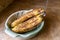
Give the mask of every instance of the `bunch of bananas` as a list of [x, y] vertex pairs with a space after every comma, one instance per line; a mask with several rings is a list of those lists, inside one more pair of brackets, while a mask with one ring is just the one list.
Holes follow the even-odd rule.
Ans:
[[12, 31], [16, 32], [21, 33], [27, 32], [36, 28], [38, 24], [40, 24], [41, 23], [43, 19], [43, 17], [44, 13], [43, 15], [44, 10], [40, 8], [38, 9], [34, 9], [31, 11], [23, 15], [19, 18], [11, 23], [11, 27], [13, 27], [12, 30]]

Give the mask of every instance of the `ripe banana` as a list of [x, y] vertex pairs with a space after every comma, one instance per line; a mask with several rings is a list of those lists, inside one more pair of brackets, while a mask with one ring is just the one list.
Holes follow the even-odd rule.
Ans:
[[12, 31], [22, 33], [27, 32], [31, 30], [32, 30], [38, 26], [35, 26], [42, 22], [43, 19], [41, 15], [38, 15], [34, 17], [22, 23], [21, 23], [13, 28], [12, 27]]
[[30, 18], [35, 16], [39, 14], [44, 11], [44, 10], [40, 8], [41, 9], [35, 9], [30, 12], [27, 13], [23, 15], [18, 19], [14, 21], [11, 23], [11, 27], [14, 27], [19, 24]]

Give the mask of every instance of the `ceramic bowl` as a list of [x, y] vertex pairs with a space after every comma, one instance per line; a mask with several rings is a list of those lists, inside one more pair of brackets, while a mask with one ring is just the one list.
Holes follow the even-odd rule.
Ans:
[[16, 19], [20, 17], [21, 15], [33, 10], [33, 9], [29, 10], [26, 10], [18, 11], [10, 15], [7, 19], [5, 23], [5, 33], [12, 37], [17, 37], [24, 38], [25, 39], [34, 37], [43, 27], [44, 25], [44, 21], [43, 21], [39, 24], [37, 28], [29, 32], [27, 32], [23, 34], [19, 34], [14, 32], [10, 29], [8, 24], [10, 24]]

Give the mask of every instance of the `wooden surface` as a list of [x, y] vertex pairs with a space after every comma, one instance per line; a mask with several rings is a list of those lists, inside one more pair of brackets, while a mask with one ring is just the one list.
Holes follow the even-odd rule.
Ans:
[[[60, 0], [48, 0], [48, 3], [46, 13], [47, 14], [45, 18], [45, 24], [42, 30], [34, 37], [28, 40], [60, 40]], [[5, 28], [4, 24], [8, 16], [13, 13], [19, 10], [26, 9], [28, 9], [40, 7], [40, 5], [41, 5], [39, 1], [27, 1], [25, 2], [21, 1], [23, 2], [19, 1], [15, 1], [10, 5], [8, 6], [10, 7], [8, 7], [0, 13], [0, 40], [23, 40], [20, 38], [13, 38], [6, 34], [5, 34], [4, 30]]]

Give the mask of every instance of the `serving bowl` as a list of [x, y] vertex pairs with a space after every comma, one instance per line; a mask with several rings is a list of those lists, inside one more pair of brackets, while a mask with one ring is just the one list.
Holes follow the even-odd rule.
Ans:
[[10, 24], [15, 20], [21, 16], [22, 15], [33, 10], [34, 9], [29, 9], [31, 10], [24, 10], [18, 11], [10, 15], [7, 19], [5, 23], [5, 33], [12, 37], [18, 37], [26, 39], [34, 37], [43, 27], [44, 25], [44, 21], [41, 22], [36, 29], [33, 30], [22, 34], [19, 34], [12, 31], [9, 25]]

